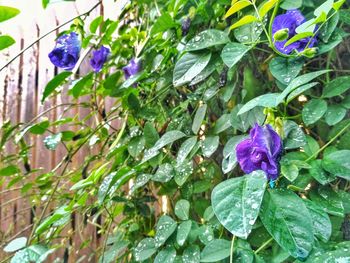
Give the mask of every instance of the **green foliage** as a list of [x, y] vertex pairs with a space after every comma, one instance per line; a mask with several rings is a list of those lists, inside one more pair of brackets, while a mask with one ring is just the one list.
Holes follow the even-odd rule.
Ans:
[[[115, 22], [102, 16], [91, 17], [91, 24], [84, 21], [89, 14], [83, 14], [70, 28], [81, 34], [83, 50], [94, 49], [98, 43], [111, 48], [111, 54], [100, 72], [61, 72], [49, 81], [42, 95], [42, 103], [58, 94], [71, 99], [63, 104], [59, 115], [51, 114], [53, 108], [29, 122], [17, 124], [7, 120], [2, 124], [0, 138], [0, 185], [6, 188], [20, 188], [33, 207], [43, 206], [44, 212], [39, 214], [34, 208], [33, 231], [29, 236], [9, 239], [4, 250], [12, 256], [12, 262], [41, 262], [57, 248], [80, 252], [87, 248], [99, 262], [275, 262], [328, 262], [348, 259], [346, 229], [349, 215], [350, 163], [349, 111], [350, 107], [348, 65], [346, 50], [350, 18], [349, 5], [343, 1], [225, 1], [133, 1], [126, 5]], [[256, 124], [270, 124], [283, 140], [283, 153], [278, 158], [280, 173], [276, 181], [269, 181], [261, 169], [245, 175], [238, 164], [236, 149], [238, 144], [249, 137], [249, 130]], [[292, 42], [306, 36], [318, 36], [317, 52], [311, 56], [301, 52], [282, 54], [274, 47], [271, 25], [275, 15], [300, 7], [309, 19], [299, 26]], [[54, 151], [63, 153], [52, 171], [45, 171], [31, 163], [30, 148], [41, 143], [46, 149], [42, 156]], [[92, 249], [90, 239], [74, 247], [69, 243], [78, 229], [71, 228], [74, 215], [79, 215], [77, 224], [84, 227], [95, 226], [101, 239], [98, 247]], [[141, 70], [126, 80], [122, 70], [133, 57], [141, 62]], [[1, 17], [11, 17], [16, 14], [8, 9]], [[76, 161], [84, 148], [89, 153]], [[43, 1], [44, 7], [57, 1]], [[6, 150], [18, 148], [18, 155]], [[8, 45], [2, 43], [0, 35], [0, 47]], [[188, 25], [187, 33], [181, 30]]]

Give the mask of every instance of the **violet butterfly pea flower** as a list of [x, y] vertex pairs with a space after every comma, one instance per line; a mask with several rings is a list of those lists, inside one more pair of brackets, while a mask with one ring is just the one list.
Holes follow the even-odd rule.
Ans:
[[283, 149], [282, 146], [282, 141], [280, 137], [274, 130], [270, 125], [262, 126], [256, 124], [250, 131], [250, 138], [246, 139], [239, 143], [236, 147], [236, 156], [241, 168], [244, 172], [248, 174], [256, 170], [262, 170], [266, 173], [268, 180], [276, 180], [279, 174], [279, 160]]
[[78, 34], [74, 32], [69, 33], [71, 34], [66, 34], [59, 37], [56, 42], [55, 48], [48, 55], [50, 60], [56, 67], [61, 68], [65, 70], [72, 70], [75, 66], [79, 59], [80, 52], [81, 48], [81, 43]]
[[284, 14], [276, 16], [272, 24], [272, 35], [279, 31], [284, 29], [288, 29], [288, 36], [286, 40], [280, 41], [275, 41], [274, 44], [277, 50], [284, 54], [289, 54], [296, 50], [299, 52], [303, 52], [309, 42], [311, 43], [307, 46], [310, 48], [317, 44], [317, 40], [314, 36], [313, 38], [307, 37], [299, 40], [285, 47], [284, 46], [288, 40], [297, 34], [295, 30], [299, 26], [305, 22], [305, 18], [299, 10], [289, 10]]
[[108, 57], [110, 53], [110, 49], [103, 46], [101, 46], [100, 49], [93, 51], [92, 57], [90, 61], [90, 64], [93, 69], [95, 72], [99, 72], [102, 68]]
[[188, 17], [186, 18], [182, 21], [181, 28], [182, 32], [182, 36], [186, 36], [188, 34], [191, 24], [191, 19]]
[[131, 59], [128, 65], [122, 68], [124, 72], [124, 75], [126, 80], [140, 72], [141, 68], [141, 64], [140, 61], [136, 61], [135, 59]]

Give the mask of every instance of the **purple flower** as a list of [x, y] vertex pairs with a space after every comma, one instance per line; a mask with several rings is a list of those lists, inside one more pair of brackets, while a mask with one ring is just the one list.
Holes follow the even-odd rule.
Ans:
[[123, 68], [125, 79], [128, 79], [133, 76], [140, 72], [141, 68], [141, 66], [140, 61], [136, 61], [135, 59], [131, 59], [128, 65], [124, 67]]
[[287, 41], [291, 38], [297, 34], [295, 30], [299, 26], [305, 22], [305, 18], [304, 17], [299, 10], [289, 10], [284, 14], [276, 16], [273, 22], [272, 27], [272, 34], [274, 35], [278, 30], [288, 29], [288, 36], [286, 40], [280, 41], [275, 41], [274, 45], [281, 53], [285, 54], [289, 54], [296, 50], [301, 53], [306, 47], [310, 40], [308, 47], [313, 47], [317, 42], [316, 37], [312, 38], [308, 37], [295, 42], [285, 47], [284, 46]]
[[269, 180], [273, 180], [277, 179], [279, 172], [279, 160], [282, 150], [282, 141], [280, 137], [273, 129], [270, 125], [262, 126], [256, 124], [250, 131], [250, 138], [244, 140], [237, 145], [236, 150], [236, 156], [242, 170], [247, 174], [252, 172], [256, 170], [264, 170]]
[[52, 63], [57, 67], [62, 68], [66, 70], [72, 70], [76, 64], [79, 58], [81, 48], [81, 44], [77, 33], [71, 32], [70, 34], [66, 34], [61, 36], [57, 39], [56, 45], [54, 49], [48, 55]]
[[90, 60], [90, 64], [93, 69], [95, 72], [99, 72], [102, 68], [108, 57], [110, 53], [110, 49], [103, 46], [101, 46], [100, 49], [94, 51], [92, 55], [92, 59]]
[[181, 26], [182, 32], [182, 36], [186, 36], [188, 34], [190, 27], [191, 23], [191, 19], [189, 17], [185, 18], [182, 22]]

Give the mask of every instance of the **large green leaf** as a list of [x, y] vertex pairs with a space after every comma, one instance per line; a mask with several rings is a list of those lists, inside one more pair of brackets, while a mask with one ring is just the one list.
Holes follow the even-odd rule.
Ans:
[[350, 76], [343, 76], [335, 79], [330, 82], [324, 87], [322, 96], [325, 98], [329, 98], [334, 97], [340, 95], [345, 92], [350, 88]]
[[234, 235], [246, 239], [251, 231], [254, 224], [258, 216], [260, 207], [264, 194], [267, 181], [265, 172], [261, 171], [253, 171], [251, 174], [227, 180], [216, 186], [213, 190], [211, 200], [212, 200], [212, 204], [215, 214], [222, 225]]
[[194, 51], [204, 49], [210, 47], [228, 43], [230, 40], [228, 36], [227, 32], [222, 31], [214, 29], [209, 29], [200, 33], [193, 38], [187, 43], [186, 48], [187, 51]]
[[160, 165], [156, 172], [152, 177], [152, 180], [155, 181], [164, 183], [169, 181], [174, 177], [175, 173], [173, 166], [169, 163], [164, 163]]
[[304, 62], [304, 60], [299, 58], [295, 59], [296, 58], [291, 58], [275, 57], [270, 61], [269, 66], [270, 71], [273, 76], [279, 81], [285, 85], [288, 85], [300, 72], [303, 66]]
[[6, 48], [11, 46], [12, 45], [16, 42], [11, 36], [7, 35], [1, 35], [0, 38], [0, 50], [2, 50]]
[[306, 139], [305, 135], [303, 131], [298, 125], [298, 124], [292, 121], [286, 120], [288, 121], [284, 121], [283, 125], [284, 131], [284, 136], [283, 145], [285, 149], [292, 149], [299, 148], [305, 145], [306, 143]]
[[167, 239], [171, 236], [174, 231], [176, 230], [177, 226], [176, 222], [170, 217], [166, 215], [164, 215], [159, 218], [156, 228], [156, 234], [154, 238], [156, 248], [157, 247], [159, 247], [165, 243]]
[[348, 110], [340, 105], [330, 105], [328, 108], [326, 113], [325, 114], [325, 119], [327, 124], [331, 126], [332, 126], [338, 123], [346, 116], [347, 111]]
[[278, 105], [277, 100], [279, 96], [282, 93], [268, 93], [255, 98], [249, 101], [243, 106], [241, 108], [237, 114], [238, 115], [240, 115], [245, 113], [248, 111], [249, 111], [258, 106], [270, 108], [275, 107]]
[[21, 12], [17, 9], [12, 7], [4, 6], [0, 6], [0, 22], [2, 22], [12, 18], [18, 15]]
[[327, 243], [330, 238], [332, 231], [332, 225], [329, 217], [327, 213], [323, 211], [323, 209], [315, 203], [309, 200], [305, 199], [303, 199], [304, 203], [308, 209], [311, 215], [313, 222], [313, 227], [315, 236], [325, 243]]
[[232, 67], [240, 61], [243, 57], [250, 49], [251, 48], [247, 46], [239, 43], [228, 43], [223, 49], [221, 55], [221, 57], [225, 64], [230, 68]]
[[181, 57], [177, 62], [174, 69], [173, 78], [173, 84], [175, 87], [183, 85], [190, 82], [193, 79], [207, 66], [209, 62], [211, 57], [211, 53], [187, 53]]
[[319, 99], [312, 99], [305, 105], [302, 111], [302, 116], [303, 120], [306, 125], [310, 125], [316, 122], [326, 113], [327, 109], [327, 102], [323, 100]]
[[339, 150], [341, 151], [336, 151], [325, 156], [322, 161], [322, 166], [325, 170], [334, 175], [345, 179], [350, 180], [350, 150]]
[[260, 216], [262, 223], [270, 234], [284, 250], [288, 251], [290, 255], [296, 258], [306, 259], [313, 247], [314, 241], [313, 225], [311, 216], [303, 201], [296, 194], [289, 190], [281, 189], [274, 189], [266, 192], [262, 204]]
[[323, 210], [329, 214], [340, 217], [344, 217], [344, 208], [341, 196], [339, 196], [337, 192], [333, 191], [331, 188], [327, 187], [320, 187], [316, 190], [311, 192], [310, 195], [311, 200], [318, 204]]
[[343, 247], [332, 251], [326, 251], [318, 253], [317, 253], [313, 256], [308, 259], [307, 263], [346, 263], [350, 262], [350, 256], [349, 251], [350, 249], [347, 247]]
[[143, 261], [147, 259], [157, 252], [156, 245], [155, 247], [155, 242], [153, 238], [146, 238], [142, 240], [141, 240], [136, 247], [134, 251], [134, 254], [136, 261]]
[[230, 243], [232, 242], [222, 239], [214, 239], [204, 247], [203, 251], [201, 253], [200, 258], [200, 262], [217, 262], [230, 256]]
[[51, 80], [47, 84], [43, 93], [43, 98], [42, 96], [41, 102], [43, 103], [47, 97], [53, 93], [57, 87], [61, 85], [72, 73], [73, 72], [69, 72], [65, 71], [57, 75]]
[[184, 251], [182, 257], [182, 262], [185, 263], [199, 263], [200, 261], [200, 250], [198, 246], [196, 245], [189, 245]]

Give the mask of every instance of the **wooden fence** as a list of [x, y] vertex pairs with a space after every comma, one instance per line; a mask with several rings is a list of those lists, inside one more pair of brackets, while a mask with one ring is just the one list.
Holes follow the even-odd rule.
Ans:
[[[58, 72], [50, 62], [47, 55], [53, 47], [56, 34], [51, 34], [35, 44], [9, 65], [0, 73], [0, 125], [8, 119], [13, 123], [27, 123], [35, 117], [48, 109], [69, 101], [69, 97], [63, 93], [55, 97], [42, 105], [40, 101], [44, 89], [48, 81], [52, 79]], [[72, 18], [89, 10], [98, 0], [78, 0], [74, 2], [66, 2], [54, 4], [44, 11], [41, 6], [41, 0], [32, 0], [28, 1], [18, 0], [0, 1], [0, 5], [6, 5], [20, 8], [22, 13], [14, 19], [0, 25], [0, 31], [8, 33], [17, 40], [16, 44], [4, 52], [0, 52], [0, 68], [4, 65], [14, 56], [42, 35]], [[3, 246], [14, 237], [26, 236], [30, 234], [34, 216], [40, 212], [40, 205], [34, 209], [28, 198], [21, 196], [21, 187], [7, 187], [7, 182], [1, 184], [0, 180], [0, 259], [4, 260], [9, 255], [2, 252]], [[94, 226], [89, 224], [84, 228], [78, 225], [82, 220], [81, 215], [75, 214], [72, 223], [72, 227], [75, 231], [74, 238], [70, 241], [72, 250], [59, 249], [49, 260], [64, 256], [68, 262], [76, 262], [83, 255], [86, 257], [79, 262], [96, 262], [96, 258], [89, 256], [95, 247], [97, 247], [100, 241]], [[66, 152], [62, 148], [55, 151], [49, 151], [43, 146], [42, 138], [26, 137], [27, 142], [33, 146], [30, 151], [30, 163], [33, 168], [40, 168], [44, 171], [51, 171], [64, 156]], [[87, 19], [87, 23], [100, 14], [115, 19], [120, 11], [120, 8], [126, 1], [116, 3], [112, 0], [105, 0], [102, 5], [95, 9]], [[81, 150], [71, 165], [82, 163], [91, 150], [86, 148]], [[67, 113], [72, 116], [77, 115], [83, 119], [90, 111], [82, 108], [76, 108]], [[63, 107], [58, 107], [43, 116], [53, 120], [63, 113]], [[79, 71], [82, 76], [90, 71], [89, 63], [84, 60]], [[92, 246], [75, 253], [80, 245], [90, 238]], [[14, 153], [18, 150], [13, 143], [5, 148], [6, 153]], [[67, 29], [69, 24], [56, 32]], [[108, 101], [110, 107], [114, 101]], [[42, 203], [45, 203], [45, 198], [43, 198]]]

